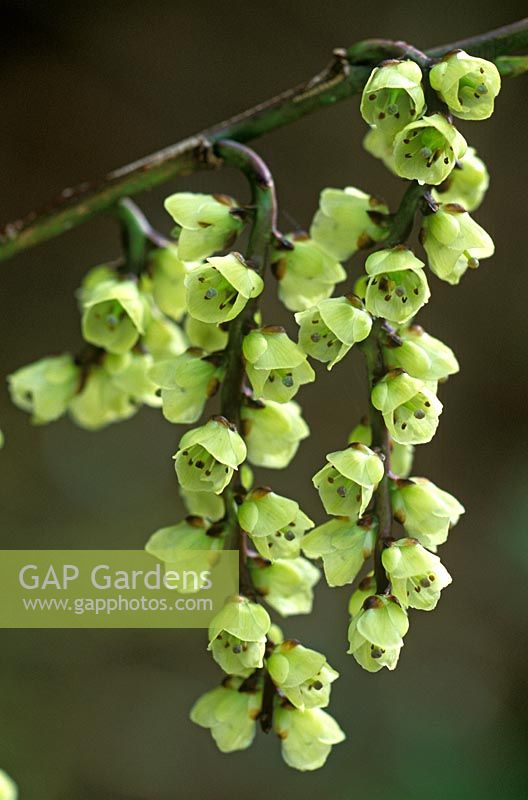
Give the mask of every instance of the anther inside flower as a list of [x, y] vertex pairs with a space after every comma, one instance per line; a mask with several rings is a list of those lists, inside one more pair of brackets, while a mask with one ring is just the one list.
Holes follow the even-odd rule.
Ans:
[[433, 67], [430, 72], [430, 81], [431, 85], [449, 107], [454, 116], [466, 120], [480, 120], [489, 118], [494, 111], [494, 100], [500, 90], [501, 84], [500, 74], [495, 64], [487, 60], [471, 56], [461, 50], [457, 50], [444, 57], [441, 62]]
[[194, 268], [185, 278], [188, 312], [194, 318], [203, 322], [216, 323], [229, 321], [238, 315], [250, 299], [259, 295], [263, 288], [263, 282], [259, 275], [249, 267], [241, 255], [237, 253], [232, 253], [227, 256], [209, 258], [204, 266]]
[[360, 299], [353, 294], [345, 297], [332, 298], [320, 301], [317, 306], [306, 311], [297, 313], [295, 318], [300, 327], [299, 342], [304, 351], [314, 358], [328, 364], [329, 370], [345, 356], [354, 343], [362, 341], [369, 335], [372, 325], [372, 321]]
[[437, 429], [442, 408], [441, 403], [425, 382], [413, 378], [399, 368], [391, 371], [373, 387], [371, 397], [372, 403], [382, 414], [388, 430], [394, 441], [400, 444], [421, 444], [429, 442], [433, 437]]
[[375, 252], [366, 260], [365, 269], [369, 276], [365, 297], [365, 306], [370, 313], [400, 324], [410, 319], [430, 299], [430, 291], [423, 269], [425, 265], [407, 248], [399, 246], [394, 248]]
[[421, 85], [422, 74], [418, 65], [411, 61], [390, 61], [378, 68], [374, 69], [363, 91], [361, 106], [361, 113], [366, 122], [373, 126], [389, 139], [408, 124], [421, 116], [425, 106], [424, 94]]
[[395, 168], [398, 174], [402, 177], [434, 185], [442, 183], [452, 170], [457, 160], [463, 156], [467, 147], [466, 141], [458, 131], [440, 114], [433, 114], [409, 125], [396, 135], [394, 142], [394, 150]]

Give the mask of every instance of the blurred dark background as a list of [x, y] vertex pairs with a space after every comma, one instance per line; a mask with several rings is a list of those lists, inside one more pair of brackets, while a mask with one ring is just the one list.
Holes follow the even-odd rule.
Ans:
[[[446, 407], [433, 444], [419, 449], [414, 469], [460, 497], [468, 511], [441, 553], [455, 580], [432, 615], [414, 612], [397, 673], [367, 675], [345, 654], [348, 590], [317, 589], [315, 617], [287, 619], [285, 632], [325, 651], [343, 675], [334, 688], [331, 709], [349, 736], [318, 774], [300, 775], [281, 764], [277, 739], [260, 736], [249, 752], [219, 756], [208, 734], [186, 719], [193, 699], [216, 683], [221, 675], [206, 653], [204, 631], [2, 631], [0, 650], [0, 764], [19, 781], [23, 797], [44, 800], [166, 800], [177, 797], [310, 797], [429, 798], [517, 800], [526, 795], [526, 645], [528, 556], [525, 542], [528, 517], [526, 439], [526, 180], [527, 78], [506, 81], [490, 122], [460, 126], [489, 166], [493, 183], [477, 218], [496, 240], [497, 255], [454, 289], [431, 278], [433, 300], [419, 317], [428, 330], [454, 346], [463, 370], [440, 393]], [[313, 74], [327, 62], [332, 49], [369, 36], [401, 37], [423, 48], [483, 31], [522, 17], [525, 4], [511, 0], [448, 5], [419, 3], [269, 0], [265, 2], [4, 2], [0, 32], [0, 220], [6, 221], [45, 203], [65, 186], [93, 178], [256, 103]], [[0, 458], [1, 546], [24, 548], [140, 548], [155, 528], [177, 521], [182, 513], [170, 456], [181, 433], [152, 411], [93, 435], [64, 420], [45, 428], [30, 427], [27, 416], [10, 406], [5, 385], [0, 391], [0, 422], [8, 440]], [[115, 223], [102, 217], [2, 265], [1, 376], [45, 354], [79, 347], [79, 321], [73, 293], [87, 268], [119, 253]], [[355, 185], [396, 203], [403, 187], [360, 148], [364, 130], [356, 98], [265, 137], [255, 145], [276, 174], [284, 230], [309, 224], [321, 187]], [[300, 394], [313, 434], [286, 473], [259, 473], [259, 479], [296, 498], [318, 522], [324, 517], [310, 479], [328, 451], [339, 448], [366, 407], [362, 365], [356, 354]], [[180, 179], [141, 198], [141, 204], [161, 230], [171, 228], [160, 201], [177, 188], [244, 193], [241, 181], [228, 172]], [[267, 300], [268, 322], [291, 322], [275, 302]]]

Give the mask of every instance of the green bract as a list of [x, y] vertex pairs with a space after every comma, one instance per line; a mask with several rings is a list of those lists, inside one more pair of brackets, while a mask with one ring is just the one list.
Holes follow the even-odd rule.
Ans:
[[249, 534], [258, 552], [265, 558], [271, 560], [286, 558], [297, 558], [300, 554], [301, 540], [306, 530], [313, 527], [313, 523], [299, 508], [298, 504], [294, 501], [276, 494], [266, 487], [262, 487], [251, 490], [238, 509], [238, 517], [241, 528]]
[[444, 56], [441, 62], [433, 66], [429, 74], [430, 84], [448, 106], [454, 116], [464, 120], [480, 120], [489, 118], [492, 114], [494, 109], [494, 101], [501, 88], [501, 81], [499, 72], [496, 66], [491, 62], [481, 58], [471, 56], [462, 50], [457, 50]]
[[277, 645], [266, 661], [266, 667], [273, 681], [290, 703], [302, 711], [306, 709], [318, 707], [326, 707], [329, 702], [331, 687], [331, 683], [339, 677], [339, 673], [329, 666], [324, 655], [316, 651], [306, 648], [296, 641], [289, 640]]
[[242, 596], [238, 595], [228, 599], [221, 611], [213, 619], [209, 627], [209, 648], [212, 652], [213, 657], [226, 673], [247, 677], [256, 669], [262, 667], [266, 641], [266, 635], [269, 630], [271, 623], [268, 613], [262, 606], [249, 600]]
[[299, 338], [299, 343], [307, 354], [318, 360], [328, 364], [328, 370], [342, 359], [354, 344], [363, 340], [369, 335], [372, 325], [371, 317], [365, 310], [363, 304], [359, 298], [353, 295], [322, 300], [314, 308], [295, 314], [295, 319], [300, 327]]
[[289, 402], [297, 392], [301, 385], [311, 382], [315, 379], [315, 373], [307, 361], [305, 353], [288, 336], [282, 327], [271, 326], [252, 331], [243, 338], [243, 353], [246, 363], [246, 372], [254, 390], [255, 397], [282, 403]]
[[402, 605], [422, 610], [433, 610], [436, 606], [440, 597], [440, 591], [452, 582], [451, 577], [437, 556], [425, 549], [416, 539], [407, 538], [392, 542], [382, 553], [382, 562], [391, 585], [392, 593]]
[[469, 212], [476, 210], [481, 204], [489, 184], [489, 176], [485, 163], [477, 156], [474, 148], [468, 147], [466, 154], [458, 161], [455, 167], [445, 181], [434, 189], [432, 193], [435, 200], [439, 202], [459, 204]]
[[383, 463], [377, 454], [368, 447], [359, 443], [352, 443], [346, 450], [333, 452], [326, 456], [329, 463], [318, 472], [313, 478], [313, 484], [318, 489], [321, 500], [327, 513], [334, 515], [351, 517], [356, 519], [363, 514], [370, 501], [374, 490], [382, 478], [384, 471]]
[[231, 479], [234, 470], [246, 459], [246, 447], [234, 425], [221, 416], [214, 416], [205, 425], [185, 433], [180, 441], [178, 450], [175, 456], [175, 469], [181, 486], [188, 491], [205, 491], [220, 494]]
[[214, 323], [208, 323], [197, 320], [190, 316], [186, 317], [184, 329], [191, 345], [202, 349], [208, 352], [213, 352], [222, 350], [226, 347], [228, 339], [228, 331], [224, 330]]
[[433, 550], [446, 541], [450, 528], [458, 522], [460, 515], [464, 513], [465, 509], [453, 496], [437, 487], [434, 483], [424, 478], [414, 477], [404, 480], [394, 481], [392, 488], [392, 506], [395, 519], [403, 525], [408, 535], [418, 540], [423, 546]]
[[305, 555], [310, 559], [322, 558], [325, 576], [329, 586], [341, 586], [351, 583], [356, 578], [366, 559], [372, 556], [375, 547], [377, 526], [370, 516], [356, 522], [346, 517], [337, 517], [317, 527], [303, 538], [302, 549]]
[[223, 195], [212, 195], [192, 193], [176, 193], [167, 198], [164, 204], [167, 211], [181, 228], [178, 239], [178, 254], [183, 261], [193, 261], [209, 257], [214, 253], [229, 248], [243, 228], [242, 212], [233, 198]]
[[80, 385], [80, 369], [68, 353], [60, 356], [45, 358], [19, 369], [8, 377], [9, 390], [12, 401], [19, 408], [32, 414], [32, 422], [36, 424], [43, 424], [58, 419], [66, 410], [70, 401], [74, 396]]
[[386, 234], [385, 217], [390, 212], [385, 203], [353, 187], [347, 187], [343, 190], [331, 188], [324, 189], [320, 194], [319, 208], [314, 217], [310, 230], [310, 236], [323, 250], [339, 261], [346, 260], [361, 248], [367, 247], [383, 238]]
[[90, 292], [83, 292], [82, 307], [82, 331], [84, 339], [113, 353], [122, 354], [131, 349], [145, 331], [147, 319], [147, 304], [145, 298], [140, 294], [136, 280], [131, 279], [121, 280], [114, 278], [98, 283]]
[[184, 278], [188, 272], [185, 263], [179, 258], [177, 245], [171, 245], [165, 248], [158, 249], [151, 254], [149, 264], [151, 280], [151, 289], [154, 300], [159, 309], [173, 319], [179, 322], [186, 310]]
[[394, 596], [373, 595], [366, 598], [361, 609], [352, 619], [348, 630], [349, 646], [349, 652], [364, 669], [370, 672], [376, 672], [385, 666], [390, 670], [395, 669], [403, 642], [403, 637], [407, 632], [409, 625], [407, 615]]
[[420, 310], [430, 299], [430, 291], [424, 271], [424, 263], [417, 259], [412, 252], [400, 245], [393, 248], [377, 251], [366, 258], [365, 269], [369, 277], [366, 290], [365, 301], [366, 308], [371, 314], [399, 324], [406, 322]]
[[494, 244], [488, 233], [470, 217], [461, 206], [450, 204], [440, 206], [439, 210], [425, 217], [421, 232], [421, 240], [428, 257], [428, 263], [431, 270], [440, 278], [451, 284], [457, 284], [468, 268], [478, 268], [480, 259], [490, 257], [494, 252]]
[[150, 370], [150, 378], [161, 390], [161, 399], [163, 406], [163, 413], [166, 419], [174, 423], [192, 423], [197, 421], [201, 415], [207, 399], [215, 394], [219, 387], [219, 380], [222, 372], [216, 364], [204, 357], [203, 350], [191, 349], [185, 353], [169, 360], [157, 361]]
[[421, 85], [422, 74], [418, 65], [412, 61], [389, 61], [379, 67], [374, 68], [364, 88], [361, 101], [361, 112], [363, 119], [390, 140], [409, 123], [421, 116], [425, 107], [424, 93]]
[[320, 578], [320, 571], [306, 559], [299, 557], [288, 559], [282, 559], [269, 563], [263, 559], [253, 559], [249, 565], [251, 577], [255, 589], [265, 600], [267, 604], [283, 616], [288, 616], [296, 614], [306, 614], [311, 612], [313, 601], [313, 588]]
[[268, 400], [266, 404], [258, 402], [251, 402], [241, 408], [242, 430], [248, 451], [248, 458], [254, 465], [278, 469], [286, 467], [295, 455], [301, 441], [309, 435], [309, 429], [301, 414], [301, 410], [298, 404], [293, 401], [281, 404]]
[[230, 253], [229, 255], [209, 258], [203, 266], [193, 268], [185, 278], [187, 310], [192, 317], [205, 323], [219, 323], [228, 321], [236, 317], [246, 305], [249, 299], [256, 297], [262, 292], [264, 284], [261, 277], [249, 267], [239, 253]]
[[281, 740], [282, 746], [282, 756], [286, 764], [301, 771], [306, 771], [318, 769], [324, 765], [333, 745], [341, 742], [345, 739], [345, 735], [335, 720], [327, 713], [319, 708], [309, 709], [302, 711], [288, 705], [276, 706], [273, 717], [273, 728]]
[[374, 407], [382, 412], [385, 423], [390, 434], [397, 443], [404, 444], [423, 444], [431, 441], [437, 429], [443, 406], [436, 396], [424, 382], [413, 378], [404, 371], [399, 369], [389, 371], [374, 387], [371, 394], [371, 400]]
[[256, 730], [256, 720], [260, 712], [262, 701], [262, 691], [261, 687], [250, 689], [244, 686], [241, 678], [231, 677], [224, 680], [222, 685], [206, 693], [196, 701], [191, 710], [190, 715], [191, 720], [202, 727], [208, 728], [220, 751], [229, 752], [245, 749], [250, 746], [254, 738]]
[[0, 770], [0, 800], [17, 800], [19, 795], [17, 786], [8, 774], [4, 770]]
[[321, 247], [318, 243], [304, 235], [290, 234], [274, 252], [272, 258], [273, 273], [279, 282], [279, 297], [288, 309], [294, 311], [306, 310], [321, 300], [329, 297], [333, 292], [336, 284], [346, 279], [346, 274], [341, 264]]
[[387, 338], [384, 350], [384, 362], [390, 369], [401, 368], [414, 378], [426, 381], [441, 381], [459, 371], [459, 364], [452, 350], [442, 342], [426, 333], [419, 325], [411, 325], [403, 328], [399, 328], [396, 334]]
[[397, 174], [395, 166], [393, 151], [392, 141], [388, 140], [379, 130], [373, 128], [367, 132], [363, 140], [363, 147], [368, 153], [382, 161], [387, 169], [394, 174]]
[[435, 185], [441, 184], [448, 176], [458, 160], [466, 153], [467, 144], [462, 135], [439, 112], [428, 117], [424, 117], [420, 120], [410, 124], [396, 135], [394, 142], [394, 164], [396, 172], [400, 177], [425, 183]]

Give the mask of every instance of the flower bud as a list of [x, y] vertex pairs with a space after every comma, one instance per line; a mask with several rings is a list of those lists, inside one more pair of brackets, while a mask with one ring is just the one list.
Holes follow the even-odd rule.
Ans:
[[448, 106], [454, 116], [464, 120], [481, 120], [489, 118], [492, 114], [494, 109], [494, 101], [501, 88], [501, 80], [499, 72], [495, 64], [487, 60], [469, 55], [462, 50], [456, 50], [444, 56], [440, 63], [434, 65], [429, 74], [430, 84]]
[[184, 261], [194, 261], [209, 257], [214, 253], [230, 248], [244, 226], [240, 209], [233, 198], [223, 195], [212, 195], [193, 193], [176, 193], [166, 199], [164, 205], [168, 213], [181, 228], [178, 239], [178, 256]]
[[355, 426], [349, 435], [347, 442], [350, 444], [356, 442], [363, 444], [370, 447], [372, 444], [372, 431], [368, 417], [364, 417], [359, 424]]
[[251, 744], [254, 738], [256, 730], [256, 720], [260, 713], [262, 702], [262, 688], [258, 683], [256, 688], [247, 689], [242, 678], [230, 677], [223, 681], [222, 685], [202, 695], [194, 704], [190, 713], [191, 720], [202, 727], [210, 729], [212, 736], [221, 752], [227, 753], [248, 748]]
[[432, 193], [435, 201], [443, 203], [459, 204], [469, 212], [476, 210], [481, 204], [489, 184], [489, 176], [485, 163], [477, 156], [474, 148], [469, 147], [465, 155], [459, 160], [450, 174], [443, 183], [435, 187]]
[[273, 717], [273, 728], [281, 740], [282, 750], [282, 757], [287, 765], [301, 771], [310, 771], [322, 767], [325, 763], [333, 745], [341, 742], [345, 739], [345, 735], [335, 720], [327, 713], [319, 708], [308, 709], [303, 711], [287, 705], [282, 705], [275, 709]]
[[460, 515], [464, 513], [465, 509], [453, 496], [437, 487], [434, 483], [424, 478], [413, 477], [409, 479], [394, 482], [391, 496], [394, 518], [403, 525], [408, 536], [415, 538], [425, 547], [433, 551], [447, 540], [449, 529], [458, 522]]
[[43, 424], [57, 419], [65, 413], [69, 403], [74, 396], [80, 384], [80, 370], [69, 353], [64, 355], [45, 358], [24, 367], [20, 368], [8, 377], [9, 390], [12, 401], [18, 408], [32, 414], [32, 423], [37, 424]]
[[421, 83], [422, 79], [422, 74], [419, 66], [414, 61], [395, 61], [387, 61], [379, 67], [374, 68], [364, 88], [361, 101], [361, 114], [364, 120], [390, 140], [408, 124], [421, 116], [425, 108], [425, 99]]
[[184, 281], [187, 271], [185, 263], [179, 258], [177, 245], [171, 245], [156, 250], [149, 256], [149, 265], [151, 278], [150, 282], [152, 294], [155, 302], [161, 311], [172, 319], [177, 321], [181, 320], [186, 310], [185, 291]]
[[387, 339], [387, 343], [384, 349], [384, 363], [392, 369], [400, 368], [406, 371], [411, 377], [426, 381], [443, 381], [449, 376], [459, 371], [459, 364], [452, 350], [442, 342], [426, 333], [419, 325], [411, 325], [399, 329], [396, 335]]
[[215, 323], [208, 323], [197, 320], [188, 315], [186, 318], [184, 326], [185, 333], [191, 346], [200, 348], [207, 352], [211, 353], [223, 350], [226, 346], [228, 341], [228, 332], [224, 330]]
[[440, 597], [440, 591], [452, 582], [451, 577], [437, 556], [425, 549], [416, 539], [404, 538], [390, 543], [388, 547], [382, 552], [382, 562], [391, 585], [392, 594], [396, 597], [402, 606], [423, 610], [433, 610], [436, 606]]
[[0, 800], [17, 800], [18, 796], [18, 789], [16, 784], [4, 770], [0, 770]]
[[202, 414], [207, 399], [215, 394], [219, 387], [220, 383], [221, 370], [215, 364], [203, 357], [203, 351], [191, 349], [175, 358], [156, 362], [150, 370], [150, 378], [161, 391], [161, 399], [163, 406], [163, 414], [168, 421], [175, 423], [195, 423]]
[[313, 484], [318, 489], [321, 500], [327, 513], [338, 516], [347, 516], [356, 519], [363, 514], [370, 501], [374, 490], [383, 477], [384, 471], [383, 463], [377, 454], [366, 446], [359, 443], [352, 443], [346, 450], [333, 452], [326, 456], [328, 462], [313, 478]]
[[339, 673], [328, 664], [324, 655], [314, 650], [305, 647], [295, 640], [288, 640], [276, 646], [266, 662], [267, 671], [275, 684], [290, 703], [300, 710], [328, 706], [331, 688], [331, 683], [339, 677]]
[[124, 280], [114, 278], [97, 284], [93, 290], [86, 295], [82, 302], [83, 313], [82, 320], [82, 331], [84, 340], [116, 354], [123, 354], [132, 348], [144, 332], [147, 320], [147, 304], [145, 299], [140, 293], [136, 281], [130, 279]]
[[211, 418], [205, 425], [186, 432], [181, 439], [175, 457], [175, 467], [179, 482], [184, 490], [213, 492], [219, 495], [231, 479], [233, 472], [246, 458], [246, 447], [234, 425], [221, 416]]
[[372, 405], [381, 412], [388, 430], [394, 441], [400, 444], [423, 444], [431, 441], [437, 429], [442, 408], [442, 404], [431, 390], [427, 388], [425, 383], [412, 377], [402, 370], [394, 370], [385, 375], [374, 387], [371, 394]]
[[401, 478], [406, 478], [410, 473], [413, 465], [414, 449], [415, 449], [413, 445], [400, 444], [391, 440], [390, 447], [390, 462], [391, 472], [395, 475]]
[[341, 264], [315, 241], [304, 235], [296, 235], [290, 234], [285, 241], [290, 243], [292, 247], [282, 246], [274, 250], [272, 257], [272, 270], [279, 283], [279, 298], [290, 311], [301, 311], [310, 308], [321, 300], [330, 297], [337, 283], [346, 279], [346, 273]]
[[262, 606], [241, 596], [234, 596], [228, 600], [222, 609], [213, 619], [209, 627], [209, 647], [215, 660], [225, 672], [247, 678], [254, 670], [263, 666], [266, 639], [271, 623], [268, 613]]
[[265, 600], [268, 605], [283, 616], [289, 616], [297, 614], [307, 614], [311, 612], [313, 601], [313, 588], [320, 578], [320, 572], [312, 563], [301, 557], [288, 559], [282, 559], [269, 563], [261, 559], [253, 559], [249, 564], [250, 575], [255, 589]]
[[430, 291], [424, 271], [424, 264], [409, 250], [401, 245], [390, 249], [381, 250], [371, 254], [366, 261], [365, 268], [369, 278], [366, 291], [365, 301], [366, 309], [372, 314], [400, 324], [406, 322], [420, 310], [430, 299]]
[[438, 211], [425, 217], [421, 232], [421, 240], [428, 257], [429, 268], [440, 278], [453, 285], [458, 283], [469, 267], [473, 269], [479, 266], [479, 260], [493, 255], [495, 249], [493, 241], [487, 232], [460, 206], [448, 204], [440, 207]]
[[309, 434], [309, 429], [301, 414], [300, 406], [293, 401], [281, 404], [270, 401], [264, 403], [250, 403], [241, 409], [242, 430], [248, 451], [248, 458], [253, 465], [277, 469], [286, 468], [296, 454], [301, 440], [305, 439]]
[[400, 177], [433, 185], [441, 184], [451, 172], [456, 163], [466, 152], [467, 144], [462, 135], [439, 112], [412, 123], [396, 135], [394, 142], [394, 158], [395, 170]]
[[408, 630], [409, 624], [407, 615], [394, 596], [372, 595], [365, 600], [361, 609], [352, 619], [348, 630], [349, 646], [348, 653], [353, 655], [357, 662], [366, 670], [370, 672], [376, 672], [385, 666], [390, 670], [394, 670], [397, 664], [404, 637]]
[[386, 236], [387, 230], [385, 224], [389, 210], [385, 203], [353, 187], [347, 187], [343, 190], [331, 188], [324, 189], [320, 194], [319, 208], [314, 217], [310, 230], [311, 239], [327, 253], [339, 261], [345, 261], [360, 249], [370, 245]]
[[307, 354], [320, 361], [328, 364], [328, 370], [342, 359], [355, 343], [362, 341], [369, 335], [372, 325], [372, 319], [365, 309], [360, 299], [354, 295], [343, 297], [331, 298], [320, 301], [316, 306], [308, 310], [295, 314], [296, 321], [300, 327], [299, 338], [300, 345]]
[[243, 352], [246, 363], [246, 372], [255, 393], [255, 397], [282, 403], [289, 402], [297, 392], [300, 386], [315, 380], [315, 373], [307, 361], [305, 353], [288, 336], [283, 328], [270, 326], [251, 331], [243, 340]]
[[317, 527], [303, 538], [302, 549], [305, 555], [310, 559], [322, 558], [325, 576], [329, 586], [342, 586], [353, 582], [362, 568], [366, 559], [370, 558], [373, 553], [376, 542], [376, 525], [371, 518], [365, 518], [357, 523], [346, 517], [337, 517]]
[[299, 509], [299, 505], [294, 501], [276, 494], [269, 489], [261, 487], [251, 490], [237, 510], [240, 527], [249, 534], [259, 553], [266, 559], [273, 560], [284, 558], [297, 558], [300, 554], [300, 542], [306, 530], [312, 527], [314, 523]]
[[257, 297], [262, 292], [264, 284], [257, 272], [249, 267], [239, 253], [231, 253], [226, 256], [209, 258], [204, 266], [194, 267], [185, 279], [187, 308], [190, 315], [196, 319], [208, 323], [217, 323], [226, 322], [236, 317], [243, 309], [250, 298]]

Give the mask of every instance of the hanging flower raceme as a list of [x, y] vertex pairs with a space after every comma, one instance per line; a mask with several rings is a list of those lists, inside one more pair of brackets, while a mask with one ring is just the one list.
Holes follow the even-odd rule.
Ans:
[[189, 349], [183, 354], [171, 359], [156, 362], [151, 369], [149, 374], [152, 381], [161, 391], [161, 399], [163, 406], [163, 413], [166, 419], [174, 423], [195, 423], [202, 414], [206, 401], [215, 394], [219, 387], [223, 371], [216, 358], [209, 357], [202, 351], [198, 349]]
[[425, 99], [421, 83], [422, 79], [422, 73], [420, 67], [413, 61], [404, 61], [390, 60], [373, 70], [364, 88], [361, 101], [361, 113], [364, 120], [379, 131], [385, 137], [390, 140], [408, 124], [420, 118], [425, 108]]
[[329, 702], [332, 682], [339, 678], [339, 673], [328, 664], [324, 655], [314, 650], [305, 647], [295, 640], [288, 640], [276, 645], [271, 654], [266, 660], [266, 668], [271, 678], [277, 687], [290, 703], [300, 710], [327, 706]]
[[293, 401], [286, 403], [249, 401], [241, 408], [242, 431], [247, 447], [249, 461], [256, 466], [260, 466], [275, 469], [281, 469], [287, 466], [296, 454], [301, 441], [309, 435], [309, 429], [301, 414], [300, 406]]
[[312, 563], [301, 557], [296, 558], [280, 559], [271, 563], [261, 558], [250, 559], [249, 568], [252, 583], [257, 593], [264, 598], [267, 604], [283, 616], [289, 616], [297, 614], [307, 614], [311, 612], [313, 603], [313, 588], [320, 578], [320, 572]]
[[384, 363], [391, 369], [403, 369], [413, 378], [431, 382], [442, 381], [459, 371], [459, 364], [452, 350], [438, 339], [429, 335], [418, 325], [415, 324], [400, 328], [393, 334], [387, 335], [384, 341], [383, 355]]
[[203, 426], [186, 432], [181, 439], [175, 457], [175, 467], [179, 482], [184, 490], [213, 492], [219, 495], [231, 479], [234, 470], [246, 459], [246, 447], [243, 440], [232, 423], [221, 416], [214, 416]]
[[327, 188], [320, 193], [319, 208], [314, 217], [310, 230], [311, 239], [325, 251], [339, 261], [345, 261], [357, 251], [383, 239], [387, 234], [387, 223], [389, 210], [384, 202], [353, 187], [343, 189]]
[[288, 309], [294, 311], [301, 311], [311, 307], [323, 299], [330, 297], [337, 283], [346, 279], [346, 273], [341, 264], [315, 241], [304, 234], [290, 234], [281, 241], [274, 251], [272, 257], [272, 270], [279, 283], [279, 297]]
[[136, 344], [140, 336], [144, 334], [148, 318], [148, 304], [145, 296], [141, 294], [136, 280], [131, 278], [120, 279], [116, 276], [99, 280], [96, 273], [89, 274], [89, 280], [85, 281], [80, 291], [80, 297], [82, 309], [82, 331], [84, 340], [117, 355], [127, 352]]
[[391, 499], [394, 517], [405, 529], [407, 535], [416, 539], [425, 547], [433, 551], [447, 540], [449, 530], [458, 522], [460, 515], [464, 513], [466, 509], [454, 497], [425, 478], [417, 477], [394, 481], [391, 485]]
[[250, 535], [252, 541], [261, 556], [270, 560], [286, 558], [295, 558], [300, 555], [301, 543], [305, 532], [313, 527], [313, 522], [301, 511], [297, 502], [288, 498], [276, 494], [266, 487], [258, 487], [248, 493], [238, 508], [238, 518], [241, 528]]
[[429, 78], [432, 87], [446, 104], [454, 116], [464, 120], [481, 120], [489, 118], [492, 114], [494, 109], [494, 101], [501, 88], [501, 80], [499, 72], [495, 64], [487, 60], [469, 55], [462, 50], [455, 50], [446, 55], [439, 63], [434, 65], [430, 71]]
[[11, 399], [16, 406], [32, 415], [32, 423], [37, 424], [43, 424], [57, 419], [65, 413], [71, 401], [80, 386], [81, 371], [70, 354], [45, 358], [17, 370], [7, 377]]
[[145, 279], [145, 286], [149, 288], [156, 304], [159, 309], [173, 320], [180, 321], [186, 311], [185, 287], [184, 283], [188, 269], [196, 265], [188, 265], [179, 257], [177, 245], [170, 245], [156, 250], [150, 254], [148, 263], [149, 277]]
[[209, 627], [209, 649], [214, 659], [226, 673], [247, 677], [256, 669], [262, 667], [266, 643], [266, 636], [270, 628], [271, 623], [268, 613], [260, 604], [253, 602], [245, 597], [237, 595], [229, 599], [221, 610], [212, 620]]
[[209, 258], [203, 266], [193, 268], [185, 278], [187, 311], [190, 315], [200, 321], [208, 323], [221, 323], [234, 319], [244, 308], [249, 300], [260, 295], [264, 286], [262, 279], [245, 261], [239, 253], [230, 253], [229, 255]]
[[367, 516], [358, 521], [345, 517], [337, 517], [317, 527], [305, 535], [302, 541], [302, 549], [305, 555], [311, 559], [321, 558], [323, 562], [323, 567], [326, 580], [329, 586], [341, 586], [352, 583], [367, 560], [373, 555], [377, 536], [377, 522], [371, 517]]
[[489, 175], [485, 163], [477, 156], [474, 147], [468, 147], [465, 155], [459, 160], [450, 174], [443, 183], [435, 187], [432, 192], [433, 197], [437, 202], [459, 204], [469, 212], [476, 210], [481, 204], [489, 185]]
[[344, 297], [331, 298], [322, 300], [315, 306], [305, 311], [295, 314], [296, 321], [300, 327], [299, 336], [299, 344], [308, 355], [328, 365], [329, 370], [345, 356], [354, 344], [367, 338], [372, 327], [372, 319], [365, 309], [361, 299], [351, 294]]
[[424, 270], [425, 265], [406, 247], [399, 245], [390, 249], [381, 250], [371, 254], [366, 260], [365, 268], [368, 278], [365, 296], [365, 307], [372, 315], [383, 318], [398, 324], [406, 322], [420, 310], [429, 300], [430, 292]]
[[178, 233], [178, 254], [183, 261], [194, 261], [209, 257], [214, 253], [230, 248], [244, 227], [245, 214], [234, 199], [225, 195], [212, 195], [192, 193], [177, 193], [168, 197], [164, 204], [167, 211], [181, 229]]
[[406, 538], [390, 542], [382, 554], [382, 562], [391, 586], [391, 591], [403, 607], [409, 607], [421, 610], [433, 610], [437, 605], [441, 591], [452, 582], [451, 577], [437, 556], [425, 549], [415, 538]]
[[495, 250], [493, 241], [487, 232], [460, 206], [453, 204], [441, 205], [437, 211], [425, 217], [421, 231], [421, 241], [427, 254], [429, 267], [438, 277], [453, 285], [458, 284], [468, 268], [474, 269], [478, 267], [480, 259], [492, 256]]
[[412, 123], [396, 135], [394, 142], [394, 164], [397, 174], [401, 177], [433, 185], [441, 184], [448, 176], [457, 162], [466, 152], [467, 144], [464, 138], [439, 112]]
[[197, 700], [191, 709], [190, 716], [192, 721], [202, 727], [210, 729], [212, 736], [220, 751], [226, 753], [246, 749], [252, 744], [256, 731], [256, 722], [262, 706], [262, 680], [248, 682], [239, 677], [230, 676], [223, 681], [222, 685], [206, 693]]
[[433, 437], [439, 424], [439, 417], [443, 408], [441, 403], [425, 382], [413, 378], [403, 370], [398, 369], [389, 371], [374, 387], [371, 394], [372, 405], [383, 414], [385, 424], [391, 436], [397, 443], [414, 445], [428, 443]]
[[284, 328], [277, 326], [268, 326], [250, 332], [243, 338], [243, 353], [246, 363], [246, 373], [251, 383], [256, 398], [283, 403], [290, 401], [301, 386], [315, 380], [315, 373], [307, 361], [305, 353], [288, 336]]
[[374, 491], [384, 474], [383, 462], [377, 454], [368, 447], [359, 443], [352, 443], [346, 450], [333, 452], [325, 456], [328, 462], [313, 478], [313, 484], [318, 489], [321, 500], [325, 509], [328, 514], [339, 516], [347, 516], [356, 519], [364, 513], [372, 497]]
[[348, 630], [349, 646], [348, 651], [363, 668], [370, 672], [376, 672], [385, 667], [393, 671], [397, 664], [404, 637], [408, 630], [409, 624], [407, 615], [396, 598], [392, 596], [373, 595], [366, 598], [360, 610], [352, 619]]

